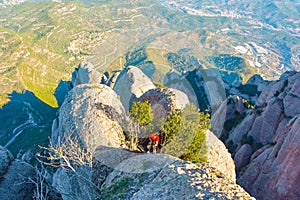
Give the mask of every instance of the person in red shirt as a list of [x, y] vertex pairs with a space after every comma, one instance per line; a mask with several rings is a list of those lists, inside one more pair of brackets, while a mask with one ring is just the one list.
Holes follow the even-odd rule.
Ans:
[[156, 153], [158, 149], [158, 145], [160, 140], [160, 138], [159, 134], [155, 133], [152, 133], [149, 137], [150, 142], [149, 143], [147, 146], [148, 151], [146, 152], [148, 153], [153, 152], [151, 153]]

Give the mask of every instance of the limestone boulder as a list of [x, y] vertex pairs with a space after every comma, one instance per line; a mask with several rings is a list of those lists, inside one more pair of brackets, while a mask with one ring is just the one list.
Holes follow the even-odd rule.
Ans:
[[[103, 161], [112, 167], [112, 171], [107, 177], [101, 188], [101, 192], [100, 199], [186, 199], [207, 199], [211, 198], [218, 199], [231, 199], [235, 198], [248, 199], [252, 198], [239, 186], [229, 179], [226, 178], [222, 173], [206, 164], [200, 163], [196, 164], [189, 162], [183, 161], [167, 155], [157, 154], [117, 153], [117, 155], [126, 155], [124, 156], [117, 156], [115, 161], [110, 154], [116, 154], [116, 150], [108, 149], [103, 149], [96, 152], [95, 158], [101, 162]], [[107, 162], [107, 157], [111, 161]]]
[[84, 146], [90, 150], [94, 150], [99, 146], [105, 146], [120, 147], [124, 141], [124, 137], [122, 127], [121, 128], [122, 123], [126, 123], [126, 116], [125, 111], [115, 92], [109, 87], [105, 85], [93, 85], [81, 84], [70, 91], [60, 109], [58, 119], [53, 122], [52, 139], [54, 144], [58, 143], [59, 139], [63, 139], [67, 135], [71, 135], [71, 137], [79, 136], [77, 137], [83, 142]]
[[208, 130], [206, 132], [206, 143], [207, 151], [206, 153], [207, 161], [210, 166], [215, 168], [225, 175], [226, 177], [234, 182], [236, 181], [235, 165], [230, 153], [228, 151], [225, 145], [216, 137], [214, 133]]
[[140, 97], [146, 92], [151, 89], [154, 89], [155, 87], [151, 80], [138, 68], [133, 66], [129, 66], [120, 73], [115, 81], [113, 89], [120, 97], [120, 99], [124, 106], [124, 107], [128, 113], [129, 110], [132, 102], [133, 101]]
[[106, 80], [106, 76], [103, 75], [94, 69], [94, 67], [91, 63], [87, 62], [82, 62], [75, 70], [72, 75], [72, 86], [74, 87], [81, 84], [93, 84], [97, 85], [101, 83], [101, 82], [104, 83], [108, 80]]
[[185, 108], [185, 107], [189, 102], [189, 100], [186, 94], [178, 90], [171, 88], [155, 88], [157, 89], [153, 89], [149, 90], [141, 96], [138, 100], [139, 101], [147, 101], [151, 104], [153, 113], [155, 118], [161, 118], [165, 117], [170, 114], [175, 112], [177, 110], [181, 110]]

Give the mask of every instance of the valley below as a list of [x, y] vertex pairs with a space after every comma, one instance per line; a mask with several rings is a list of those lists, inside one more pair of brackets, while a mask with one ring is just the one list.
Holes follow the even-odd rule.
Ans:
[[[165, 97], [158, 103], [165, 108], [188, 101], [194, 104], [200, 111], [210, 115], [212, 136], [208, 137], [227, 153], [217, 165], [229, 167], [237, 181], [246, 192], [233, 182], [234, 191], [246, 198], [250, 198], [249, 194], [259, 199], [297, 199], [300, 195], [295, 189], [300, 183], [294, 178], [299, 176], [299, 170], [294, 167], [300, 164], [297, 155], [299, 147], [295, 142], [299, 140], [299, 94], [300, 46], [300, 3], [291, 0], [254, 2], [249, 0], [237, 1], [156, 0], [135, 1], [107, 0], [100, 1], [86, 0], [39, 1], [15, 0], [0, 0], [0, 156], [13, 163], [19, 163], [18, 158], [27, 163], [36, 164], [35, 155], [41, 151], [40, 146], [49, 146], [49, 141], [64, 137], [62, 130], [74, 131], [74, 127], [84, 137], [87, 132], [91, 132], [103, 139], [109, 131], [95, 132], [94, 126], [102, 130], [108, 128], [101, 123], [114, 124], [112, 129], [113, 137], [104, 144], [91, 142], [89, 136], [83, 143], [105, 148], [95, 149], [100, 162], [108, 147], [114, 155], [135, 156], [119, 150], [121, 142], [128, 138], [114, 117], [121, 115], [125, 120], [134, 101], [149, 101], [154, 111], [160, 110], [155, 106], [157, 98]], [[140, 181], [152, 187], [159, 178], [150, 173], [151, 182], [147, 182], [143, 176], [129, 176], [124, 172], [120, 175], [122, 179], [118, 179], [115, 171], [98, 163], [105, 180], [96, 180], [96, 194], [104, 198], [138, 199], [147, 194], [145, 187], [139, 193], [134, 189]], [[161, 160], [173, 163], [177, 170], [175, 174], [183, 181], [180, 165], [188, 172], [190, 166], [202, 175], [195, 178], [204, 181], [208, 173], [216, 174], [205, 164], [194, 165], [159, 155]], [[76, 191], [69, 191], [71, 196], [63, 196], [66, 189], [57, 177], [72, 176], [60, 168], [53, 177], [53, 194], [59, 194], [62, 199], [74, 198]], [[209, 182], [209, 186], [199, 189], [205, 197], [224, 195], [228, 198], [233, 198], [233, 193], [219, 193], [218, 188], [224, 192], [224, 188], [216, 186], [214, 182]], [[173, 165], [165, 165], [160, 175], [165, 177], [165, 170], [172, 175]], [[219, 175], [211, 175], [216, 178], [215, 182], [222, 185], [228, 180]], [[110, 105], [101, 92], [113, 97], [116, 104]], [[132, 190], [124, 196], [122, 185], [130, 185]], [[212, 148], [211, 160], [220, 154], [215, 151], [224, 151]], [[72, 179], [68, 184], [75, 186], [83, 180]], [[90, 169], [97, 174], [99, 169], [94, 166]], [[214, 192], [207, 192], [210, 185], [214, 188]], [[111, 191], [115, 189], [120, 192], [115, 196]], [[59, 124], [59, 120], [64, 121], [67, 127]], [[68, 111], [62, 113], [63, 104]], [[76, 104], [76, 102], [88, 102], [88, 104]], [[32, 168], [28, 166], [28, 172], [33, 173]], [[151, 153], [151, 162], [156, 162]], [[0, 189], [5, 188], [0, 181]], [[91, 104], [93, 109], [84, 106]], [[91, 126], [87, 131], [84, 126]], [[99, 114], [102, 118], [98, 123]], [[115, 115], [116, 109], [120, 114]], [[166, 185], [167, 192], [170, 185]]]

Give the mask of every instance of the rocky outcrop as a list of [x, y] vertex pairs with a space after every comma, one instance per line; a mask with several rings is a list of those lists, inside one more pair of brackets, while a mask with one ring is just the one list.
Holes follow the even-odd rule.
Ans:
[[[207, 110], [207, 109], [212, 112], [215, 112], [217, 107], [226, 99], [225, 87], [224, 82], [220, 75], [219, 71], [214, 69], [210, 69], [204, 66], [199, 64], [198, 60], [193, 59], [193, 64], [198, 68], [188, 72], [183, 75], [179, 80], [175, 77], [174, 77], [173, 73], [170, 73], [170, 76], [166, 76], [165, 81], [165, 85], [169, 86], [176, 85], [182, 85], [178, 87], [180, 91], [183, 86], [185, 89], [181, 91], [189, 90], [185, 93], [189, 94], [187, 95], [195, 95], [197, 99], [199, 107], [202, 111]], [[191, 86], [194, 92], [189, 91]], [[192, 97], [190, 102], [194, 102], [193, 97]]]
[[233, 159], [232, 160], [231, 155], [228, 151], [226, 147], [211, 131], [207, 130], [206, 133], [206, 144], [207, 150], [206, 154], [207, 160], [210, 166], [215, 168], [225, 175], [226, 177], [234, 182], [236, 181], [235, 167]]
[[197, 164], [180, 160], [170, 156], [158, 154], [139, 154], [113, 149], [102, 148], [97, 150], [95, 158], [100, 162], [103, 162], [113, 170], [109, 174], [102, 185], [100, 199], [175, 199], [207, 199], [211, 198], [220, 199], [251, 199], [251, 197], [239, 186], [227, 178], [217, 170], [206, 164], [201, 163]]
[[234, 157], [234, 161], [235, 165], [238, 169], [240, 169], [248, 163], [249, 163], [252, 153], [252, 149], [250, 145], [249, 144], [245, 144], [243, 145], [242, 145], [240, 149], [237, 152]]
[[124, 107], [128, 113], [131, 106], [132, 101], [135, 100], [140, 97], [146, 92], [151, 89], [154, 89], [155, 87], [151, 80], [138, 68], [133, 66], [129, 66], [120, 73], [115, 83], [113, 88], [116, 93], [120, 96], [120, 99], [124, 106]]
[[265, 87], [266, 89], [267, 85], [268, 87], [269, 81], [264, 80], [260, 75], [257, 74], [253, 76], [247, 81], [246, 85], [251, 85], [255, 86], [256, 84], [257, 88], [257, 91], [260, 92], [264, 90]]
[[[207, 164], [195, 164], [177, 159], [171, 156], [160, 154], [145, 154], [133, 152], [126, 150], [123, 144], [125, 140], [122, 124], [127, 122], [126, 112], [120, 100], [126, 88], [131, 92], [124, 99], [130, 103], [134, 100], [147, 101], [151, 104], [155, 118], [161, 118], [182, 109], [190, 102], [186, 94], [178, 90], [170, 88], [155, 88], [151, 81], [137, 68], [129, 67], [118, 76], [114, 89], [118, 92], [119, 96], [108, 86], [99, 84], [80, 84], [73, 88], [68, 94], [58, 113], [58, 117], [53, 124], [52, 140], [54, 144], [64, 140], [66, 135], [78, 136], [80, 141], [87, 150], [94, 153], [92, 167], [87, 165], [75, 165], [72, 171], [64, 168], [58, 169], [53, 176], [53, 186], [61, 194], [63, 199], [153, 199], [165, 199], [169, 198], [180, 199], [185, 198], [190, 199], [213, 198], [230, 199], [235, 198], [250, 199], [250, 197], [242, 188], [235, 184], [235, 172], [233, 160], [222, 142], [209, 130], [206, 134], [206, 152]], [[243, 112], [243, 106], [236, 106]], [[147, 83], [145, 88], [143, 80]]]
[[170, 114], [175, 112], [176, 110], [180, 110], [184, 109], [187, 103], [189, 103], [188, 96], [187, 98], [186, 94], [178, 90], [170, 88], [163, 88], [165, 89], [159, 88], [155, 88], [157, 89], [152, 89], [143, 94], [139, 99], [139, 101], [148, 101], [151, 105], [153, 113], [155, 118], [161, 118], [165, 117]]
[[238, 178], [237, 182], [243, 186], [250, 194], [259, 199], [300, 199], [300, 194], [298, 190], [300, 186], [299, 178], [300, 172], [298, 166], [300, 162], [299, 157], [299, 133], [300, 121], [299, 117], [300, 111], [300, 73], [293, 73], [287, 75], [278, 81], [270, 82], [262, 91], [258, 99], [254, 108], [247, 111], [245, 116], [242, 121], [238, 122], [228, 133], [226, 144], [234, 155]]
[[248, 110], [248, 102], [246, 101], [242, 98], [238, 96], [234, 95], [235, 96], [229, 96], [220, 106], [213, 114], [211, 120], [212, 128], [215, 134], [224, 141], [228, 138], [228, 132], [232, 130], [236, 124], [234, 123], [237, 121], [241, 121], [245, 115]]
[[259, 199], [300, 199], [300, 194], [299, 190], [300, 184], [300, 171], [299, 167], [300, 159], [299, 153], [300, 145], [300, 117], [298, 116], [289, 121], [289, 123], [285, 126], [286, 130], [278, 134], [276, 140], [274, 141], [275, 145], [268, 145], [260, 154], [256, 154], [256, 157], [252, 157], [252, 160], [245, 170], [239, 178], [238, 183], [242, 185], [246, 190]]
[[27, 163], [23, 161], [19, 160], [15, 160], [10, 152], [6, 149], [1, 146], [0, 147], [0, 199], [32, 199], [34, 194], [35, 186], [30, 180], [30, 179], [34, 180], [36, 177], [36, 171], [34, 167]]
[[124, 140], [123, 130], [121, 126], [126, 120], [126, 116], [125, 111], [115, 92], [107, 86], [103, 85], [89, 85], [83, 84], [76, 87], [69, 92], [64, 102], [59, 111], [58, 119], [55, 120], [53, 124], [52, 135], [52, 140], [54, 144], [58, 142], [59, 138], [63, 139], [65, 135], [72, 135], [72, 137], [79, 136], [79, 138], [90, 151], [100, 146], [120, 147]]
[[107, 78], [107, 77], [101, 74], [95, 70], [93, 65], [90, 63], [86, 62], [82, 62], [75, 70], [72, 75], [72, 86], [74, 87], [81, 84], [93, 84], [97, 85], [101, 83], [105, 83]]
[[0, 147], [0, 162], [1, 160], [0, 165], [0, 176], [1, 176], [6, 172], [8, 167], [11, 163], [13, 160], [14, 159], [12, 154], [5, 148], [1, 146]]
[[[190, 83], [187, 79], [186, 76], [183, 76], [179, 74], [172, 70], [171, 71], [167, 73], [164, 77], [164, 85], [169, 88], [173, 88], [183, 92], [188, 96], [189, 101], [198, 107], [199, 107], [198, 102], [198, 96], [202, 95], [202, 100], [204, 103], [206, 96], [206, 95], [204, 92], [204, 88], [203, 84], [202, 84], [197, 81], [204, 81], [198, 77], [198, 76], [196, 77], [200, 79], [198, 80], [191, 80], [196, 82], [194, 82]], [[197, 82], [199, 84], [199, 88], [193, 88], [192, 84], [194, 84]], [[209, 106], [207, 105], [201, 105], [201, 106], [206, 108]]]
[[115, 72], [109, 79], [107, 82], [107, 85], [113, 89], [118, 77], [120, 74], [120, 72]]

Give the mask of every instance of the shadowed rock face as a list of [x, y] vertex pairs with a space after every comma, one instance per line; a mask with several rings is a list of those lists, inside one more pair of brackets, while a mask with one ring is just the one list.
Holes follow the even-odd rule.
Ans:
[[86, 62], [82, 62], [75, 70], [72, 75], [72, 83], [73, 87], [76, 87], [77, 85], [84, 84], [95, 84], [97, 85], [106, 81], [106, 77], [98, 72], [99, 71], [94, 70], [94, 66], [90, 63]]
[[33, 183], [28, 180], [36, 178], [36, 171], [34, 167], [27, 163], [23, 161], [19, 160], [14, 160], [13, 156], [8, 150], [1, 146], [0, 147], [0, 199], [32, 199], [34, 193], [35, 187]]
[[2, 176], [6, 171], [8, 167], [13, 160], [14, 159], [12, 154], [5, 148], [1, 146], [0, 147], [0, 161], [1, 159], [0, 166], [0, 176]]
[[229, 132], [226, 141], [228, 148], [235, 148], [231, 151], [235, 153], [235, 162], [238, 173], [237, 182], [243, 186], [250, 194], [259, 199], [300, 199], [300, 194], [299, 190], [300, 186], [300, 170], [299, 166], [300, 160], [299, 152], [300, 146], [300, 120], [299, 116], [300, 112], [300, 73], [291, 73], [278, 81], [271, 82], [263, 90], [257, 101], [254, 109], [247, 112], [245, 118]]
[[124, 138], [123, 131], [120, 124], [126, 121], [125, 111], [115, 92], [107, 86], [103, 85], [89, 85], [83, 84], [76, 87], [69, 92], [63, 104], [60, 109], [58, 118], [54, 121], [53, 125], [52, 142], [57, 143], [59, 138], [63, 138], [65, 134], [67, 135], [78, 136], [84, 144], [86, 148], [92, 150], [100, 146], [120, 147]]
[[119, 74], [117, 79], [116, 80], [113, 88], [116, 93], [120, 96], [120, 99], [126, 110], [128, 112], [131, 106], [133, 100], [135, 100], [140, 97], [146, 92], [151, 89], [154, 89], [155, 87], [151, 80], [138, 68], [133, 66], [129, 66], [129, 67], [125, 69]]

